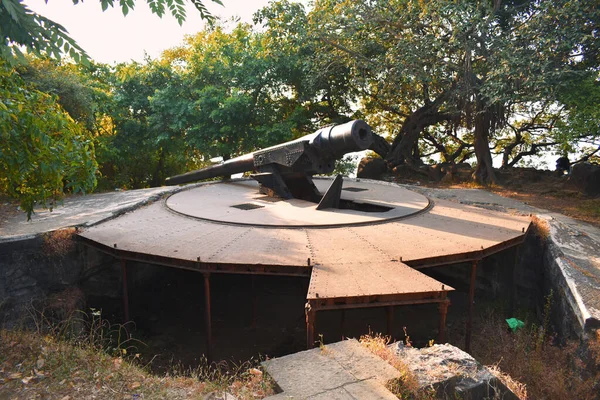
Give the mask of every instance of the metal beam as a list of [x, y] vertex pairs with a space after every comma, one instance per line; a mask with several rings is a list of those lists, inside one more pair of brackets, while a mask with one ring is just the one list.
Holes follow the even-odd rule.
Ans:
[[393, 338], [393, 327], [394, 313], [394, 309], [392, 305], [388, 306], [386, 306], [385, 311], [386, 309], [387, 335]]
[[306, 321], [307, 335], [307, 349], [311, 349], [314, 348], [316, 340], [315, 331], [316, 333], [316, 309], [312, 305], [310, 301], [308, 301], [305, 306]]
[[256, 275], [251, 275], [251, 308], [252, 306], [251, 315], [251, 326], [254, 330], [257, 326], [257, 306], [256, 285]]
[[509, 311], [510, 317], [513, 317], [515, 312], [516, 306], [516, 299], [517, 295], [516, 286], [516, 272], [519, 259], [520, 251], [519, 253], [520, 246], [516, 246], [514, 249], [514, 263], [510, 266], [509, 277], [510, 292], [509, 305]]
[[121, 266], [122, 286], [123, 313], [124, 319], [123, 323], [126, 324], [130, 321], [129, 302], [128, 284], [127, 263], [126, 259], [121, 259], [120, 262]]
[[471, 270], [469, 291], [469, 295], [467, 307], [467, 319], [466, 323], [465, 346], [465, 351], [470, 354], [471, 348], [472, 324], [473, 320], [474, 302], [476, 279], [477, 267], [479, 262], [477, 259], [472, 262]]
[[211, 305], [210, 282], [210, 273], [204, 273], [205, 304], [205, 321], [206, 343], [206, 351], [205, 355], [209, 364], [212, 362], [212, 332], [211, 309]]
[[442, 344], [446, 343], [446, 332], [445, 332], [447, 312], [450, 301], [446, 299], [444, 302], [439, 303], [439, 306], [438, 306], [440, 314], [439, 327], [438, 344]]
[[340, 323], [341, 337], [342, 340], [345, 340], [345, 319], [346, 315], [345, 309], [342, 309], [341, 312], [341, 319]]

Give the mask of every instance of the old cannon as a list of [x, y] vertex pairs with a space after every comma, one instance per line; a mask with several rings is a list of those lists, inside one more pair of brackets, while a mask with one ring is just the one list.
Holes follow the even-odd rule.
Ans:
[[166, 180], [167, 185], [174, 185], [240, 173], [254, 171], [251, 177], [258, 181], [260, 192], [273, 197], [280, 197], [284, 199], [296, 198], [319, 203], [318, 209], [338, 207], [342, 184], [342, 177], [338, 176], [324, 195], [321, 195], [312, 180], [312, 175], [333, 173], [335, 166], [335, 161], [341, 159], [345, 154], [365, 150], [372, 145], [374, 135], [369, 125], [361, 120], [355, 120], [339, 125], [329, 126], [295, 140], [277, 145], [225, 161], [225, 162], [202, 169], [171, 177]]

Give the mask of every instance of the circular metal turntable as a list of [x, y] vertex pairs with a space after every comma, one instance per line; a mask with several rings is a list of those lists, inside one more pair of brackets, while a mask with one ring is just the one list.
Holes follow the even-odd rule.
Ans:
[[[430, 201], [424, 196], [396, 185], [356, 180], [345, 180], [343, 184], [340, 209], [316, 210], [317, 204], [308, 201], [297, 199], [283, 200], [266, 196], [258, 192], [258, 183], [252, 179], [201, 185], [175, 194], [167, 199], [166, 205], [171, 211], [190, 217], [213, 222], [230, 224], [269, 227], [318, 227], [349, 226], [379, 223], [404, 218], [427, 210], [430, 206]], [[314, 182], [321, 193], [325, 192], [333, 180], [316, 178]]]

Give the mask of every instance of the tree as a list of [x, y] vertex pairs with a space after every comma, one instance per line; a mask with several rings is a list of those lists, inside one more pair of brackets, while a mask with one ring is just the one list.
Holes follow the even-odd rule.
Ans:
[[51, 207], [54, 202], [61, 198], [65, 191], [73, 193], [91, 191], [95, 187], [97, 166], [94, 156], [94, 147], [92, 138], [89, 132], [69, 116], [57, 103], [55, 97], [37, 90], [26, 84], [13, 69], [0, 61], [0, 191], [20, 201], [21, 207], [30, 217], [36, 203]]
[[154, 111], [151, 105], [151, 98], [157, 91], [167, 87], [178, 88], [178, 76], [174, 71], [157, 61], [147, 60], [145, 64], [135, 63], [118, 65], [111, 74], [111, 106], [108, 112], [111, 123], [111, 130], [98, 137], [98, 157], [101, 175], [101, 186], [106, 189], [115, 187], [124, 188], [141, 188], [161, 185], [166, 177], [182, 172], [187, 167], [186, 148], [181, 137], [173, 137], [163, 130], [164, 121], [157, 125], [151, 121]]
[[[23, 61], [24, 57], [19, 46], [24, 47], [27, 51], [38, 56], [50, 56], [60, 60], [61, 55], [69, 55], [78, 63], [81, 59], [85, 62], [89, 61], [85, 52], [69, 35], [64, 27], [32, 11], [20, 0], [1, 0], [0, 5], [0, 58], [13, 63], [17, 60]], [[186, 0], [145, 0], [152, 12], [160, 17], [168, 10], [177, 20], [181, 26], [187, 16], [184, 7]], [[190, 0], [202, 17], [211, 23], [215, 19], [207, 10], [202, 0]], [[125, 16], [135, 7], [135, 0], [120, 0], [119, 5]], [[109, 7], [114, 7], [114, 0], [99, 0], [103, 11]], [[210, 0], [216, 3], [222, 5], [221, 0]], [[73, 0], [73, 4], [78, 4], [80, 0]]]
[[[554, 2], [519, 0], [479, 2], [429, 1], [395, 1], [352, 2], [345, 0], [323, 0], [317, 2], [308, 19], [314, 23], [308, 34], [321, 42], [321, 57], [334, 64], [342, 61], [349, 69], [349, 82], [353, 92], [360, 96], [356, 103], [373, 126], [389, 133], [392, 144], [391, 151], [384, 155], [390, 167], [400, 164], [419, 165], [424, 147], [417, 144], [426, 140], [429, 147], [453, 161], [475, 153], [477, 159], [476, 178], [483, 183], [496, 182], [490, 147], [506, 145], [509, 149], [497, 149], [511, 159], [506, 165], [513, 165], [526, 155], [558, 141], [548, 138], [561, 121], [555, 110], [564, 109], [560, 93], [573, 79], [579, 80], [591, 74], [597, 79], [598, 63], [598, 37], [599, 8], [596, 0]], [[534, 111], [536, 104], [547, 104], [549, 113], [543, 115], [545, 134], [533, 134], [532, 128], [540, 130], [540, 115]], [[532, 110], [524, 122], [515, 120], [523, 110]], [[508, 139], [509, 131], [514, 134], [514, 140]]]
[[185, 46], [165, 53], [172, 68], [181, 70], [179, 80], [171, 81], [169, 85], [155, 92], [151, 100], [154, 113], [151, 118], [154, 124], [172, 136], [184, 138], [186, 144], [202, 155], [205, 160], [221, 155], [226, 159], [291, 139], [301, 125], [306, 125], [309, 119], [298, 112], [299, 104], [293, 90], [289, 91], [290, 86], [278, 71], [279, 61], [271, 55], [263, 34], [254, 32], [249, 25], [239, 24], [230, 33], [219, 27], [201, 32], [187, 40]]

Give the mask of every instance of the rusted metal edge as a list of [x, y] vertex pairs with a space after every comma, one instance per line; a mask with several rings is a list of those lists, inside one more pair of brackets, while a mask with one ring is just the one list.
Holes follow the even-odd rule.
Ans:
[[308, 300], [315, 311], [335, 310], [339, 310], [363, 308], [383, 307], [390, 306], [416, 305], [423, 304], [433, 304], [444, 303], [449, 300], [445, 297], [439, 297], [439, 298], [407, 300], [397, 300], [372, 303], [362, 303], [340, 304], [331, 305], [325, 304], [326, 305], [319, 304], [319, 300]]
[[442, 256], [412, 260], [408, 260], [402, 261], [408, 266], [417, 270], [432, 267], [455, 264], [472, 261], [477, 261], [502, 251], [519, 245], [523, 243], [532, 226], [530, 222], [526, 232], [516, 237], [508, 240], [487, 248], [487, 249], [470, 252], [454, 254]]
[[166, 197], [163, 201], [163, 206], [167, 211], [184, 218], [202, 221], [213, 224], [235, 226], [254, 227], [268, 229], [323, 229], [378, 225], [411, 218], [430, 211], [434, 207], [435, 203], [432, 199], [426, 196], [422, 195], [428, 202], [427, 206], [422, 209], [418, 210], [413, 213], [392, 218], [383, 219], [380, 221], [370, 221], [342, 224], [305, 225], [270, 225], [249, 223], [213, 220], [208, 218], [203, 218], [182, 213], [172, 209], [166, 204], [170, 196]]
[[422, 292], [395, 294], [360, 296], [354, 296], [331, 298], [312, 298], [307, 300], [314, 309], [322, 310], [361, 308], [378, 307], [399, 305], [416, 304], [422, 304], [437, 303], [446, 301], [448, 289], [432, 292]]
[[84, 244], [95, 249], [120, 259], [183, 269], [199, 272], [262, 275], [294, 276], [303, 277], [310, 277], [312, 268], [307, 266], [287, 265], [245, 264], [223, 263], [207, 263], [202, 261], [181, 259], [135, 252], [107, 246], [85, 237], [77, 235], [78, 240]]

